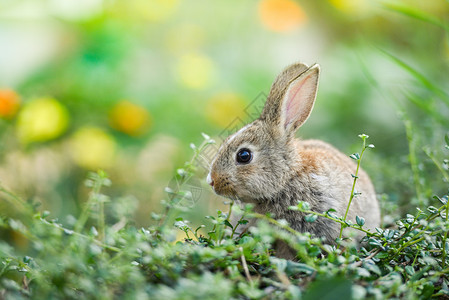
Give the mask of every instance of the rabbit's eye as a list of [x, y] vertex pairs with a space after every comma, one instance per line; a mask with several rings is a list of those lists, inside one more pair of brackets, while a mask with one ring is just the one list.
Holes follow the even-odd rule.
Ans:
[[241, 164], [245, 164], [249, 163], [252, 159], [253, 156], [250, 150], [245, 148], [243, 148], [239, 150], [236, 156], [236, 158], [237, 162]]

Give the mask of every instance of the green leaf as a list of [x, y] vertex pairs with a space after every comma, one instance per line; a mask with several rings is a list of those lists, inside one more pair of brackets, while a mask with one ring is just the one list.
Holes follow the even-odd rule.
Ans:
[[233, 227], [231, 223], [227, 220], [225, 220], [224, 223], [224, 225], [231, 228], [232, 230]]
[[413, 276], [415, 274], [415, 270], [414, 270], [413, 266], [408, 265], [408, 266], [405, 267], [405, 270], [408, 275]]
[[270, 262], [275, 266], [277, 271], [281, 272], [285, 272], [285, 271], [287, 267], [287, 260], [283, 259], [284, 258], [270, 257]]
[[303, 201], [299, 201], [297, 206], [300, 211], [305, 211], [310, 210], [310, 206], [308, 202]]
[[359, 268], [361, 267], [357, 268], [357, 275], [361, 277], [371, 277], [371, 274], [367, 269], [363, 268]]
[[363, 264], [363, 267], [379, 276], [381, 275], [381, 271], [379, 267], [371, 260], [365, 260]]
[[356, 220], [357, 224], [361, 227], [365, 224], [365, 219], [362, 217], [356, 216]]
[[430, 265], [426, 265], [426, 266], [414, 274], [410, 279], [411, 281], [415, 281], [420, 279], [423, 275], [424, 273], [428, 271], [431, 267]]
[[303, 300], [316, 300], [318, 299], [323, 300], [327, 299], [338, 300], [345, 300], [352, 299], [352, 284], [349, 280], [339, 277], [333, 277], [333, 278], [321, 280], [315, 282], [311, 284], [304, 294]]
[[434, 197], [433, 195], [433, 199], [440, 201], [444, 206], [447, 202], [447, 197], [439, 197], [435, 195]]
[[318, 216], [314, 214], [309, 214], [305, 216], [305, 218], [306, 222], [307, 222], [311, 223], [316, 221]]
[[93, 236], [98, 236], [98, 232], [96, 228], [93, 226], [90, 228], [90, 234]]
[[335, 214], [336, 210], [332, 208], [328, 210], [327, 209], [326, 214], [327, 216], [337, 219], [342, 219], [340, 218]]
[[152, 212], [151, 213], [151, 217], [153, 220], [157, 220], [155, 221], [161, 220], [162, 216], [159, 214]]
[[422, 294], [421, 292], [422, 299], [430, 299], [432, 296], [434, 292], [435, 288], [434, 284], [430, 282], [427, 282], [423, 284]]
[[385, 252], [381, 252], [375, 255], [375, 257], [379, 259], [384, 259], [389, 257], [390, 256], [389, 253]]
[[352, 287], [353, 299], [366, 299], [366, 295], [367, 293], [366, 288], [360, 285], [353, 285]]
[[201, 228], [205, 228], [206, 226], [202, 224], [203, 225], [201, 225], [195, 229], [195, 234], [197, 234], [197, 233]]
[[287, 260], [287, 264], [285, 270], [285, 271], [289, 276], [293, 276], [299, 273], [304, 273], [307, 275], [312, 275], [316, 270], [312, 267], [306, 264], [302, 263], [294, 262], [290, 260]]
[[395, 232], [396, 232], [395, 230], [387, 229], [383, 232], [383, 236], [387, 239], [385, 240], [389, 240], [394, 237]]
[[290, 299], [301, 299], [302, 293], [300, 288], [294, 285], [289, 285], [287, 289], [288, 293], [290, 293], [291, 298], [287, 298]]
[[426, 209], [433, 214], [434, 214], [438, 212], [438, 209], [437, 208], [433, 206], [430, 206]]
[[377, 246], [382, 246], [382, 243], [376, 239], [372, 237], [370, 238], [369, 238], [368, 242], [370, 245]]
[[20, 291], [21, 289], [20, 285], [16, 282], [12, 280], [6, 278], [2, 280], [2, 286], [6, 288], [7, 289], [11, 290]]
[[183, 178], [184, 177], [188, 175], [188, 172], [185, 170], [181, 168], [179, 169], [177, 169], [177, 174]]
[[210, 140], [210, 136], [202, 132], [201, 134], [205, 140]]
[[351, 159], [358, 160], [360, 159], [360, 154], [359, 153], [355, 153], [349, 156]]

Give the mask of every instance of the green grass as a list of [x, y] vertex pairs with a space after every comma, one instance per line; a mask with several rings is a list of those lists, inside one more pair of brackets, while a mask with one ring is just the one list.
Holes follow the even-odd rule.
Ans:
[[[365, 230], [363, 217], [357, 217], [357, 225], [331, 212], [312, 212], [304, 201], [291, 208], [304, 212], [311, 223], [318, 217], [331, 219], [344, 229], [348, 227], [365, 232], [364, 244], [359, 250], [350, 239], [339, 239], [337, 246], [324, 245], [320, 239], [293, 230], [286, 222], [252, 212], [250, 204], [243, 210], [229, 202], [229, 212], [218, 211], [217, 215], [205, 217], [203, 225], [193, 229], [189, 221], [179, 216], [186, 209], [181, 200], [191, 196], [180, 183], [180, 190], [170, 190], [171, 200], [165, 202], [165, 211], [160, 214], [153, 214], [154, 225], [147, 228], [135, 228], [128, 214], [124, 213], [117, 224], [110, 224], [105, 217], [104, 209], [115, 203], [101, 192], [111, 184], [104, 171], [89, 175], [86, 185], [92, 190], [79, 217], [70, 216], [63, 222], [52, 218], [49, 212], [39, 210], [13, 193], [2, 188], [2, 198], [18, 211], [17, 217], [2, 217], [0, 227], [18, 240], [27, 241], [28, 247], [14, 247], [5, 242], [0, 242], [0, 295], [6, 299], [26, 298], [63, 299], [81, 298], [104, 299], [116, 298], [125, 299], [231, 299], [366, 299], [393, 298], [425, 299], [449, 294], [448, 281], [449, 267], [447, 263], [448, 195], [436, 197], [440, 205], [417, 210], [396, 221], [396, 228], [378, 228], [373, 232]], [[194, 158], [176, 173], [182, 183], [195, 174], [195, 158], [212, 141], [206, 136], [205, 142], [194, 148]], [[258, 225], [242, 236], [235, 236], [236, 228], [229, 223], [230, 213], [239, 213], [243, 215], [237, 227], [253, 217], [259, 219]], [[297, 251], [297, 262], [274, 257], [273, 242], [281, 239]], [[179, 240], [179, 232], [184, 232], [184, 238]], [[363, 150], [367, 149], [364, 138]], [[357, 159], [360, 165], [361, 155]]]

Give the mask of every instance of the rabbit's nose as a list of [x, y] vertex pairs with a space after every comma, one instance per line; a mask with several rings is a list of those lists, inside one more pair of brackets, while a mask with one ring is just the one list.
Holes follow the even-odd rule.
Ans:
[[213, 187], [214, 185], [214, 180], [213, 180], [210, 172], [207, 177], [207, 183]]

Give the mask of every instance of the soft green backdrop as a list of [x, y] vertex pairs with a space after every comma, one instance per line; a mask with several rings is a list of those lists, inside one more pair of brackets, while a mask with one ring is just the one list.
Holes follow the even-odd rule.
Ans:
[[[272, 81], [282, 68], [296, 61], [321, 64], [322, 75], [315, 111], [298, 135], [304, 138], [317, 138], [330, 142], [349, 155], [359, 148], [358, 134], [366, 132], [377, 149], [368, 153], [363, 164], [372, 177], [378, 193], [383, 195], [385, 209], [396, 202], [405, 210], [413, 203], [427, 203], [431, 200], [430, 186], [434, 185], [433, 192], [445, 192], [436, 168], [422, 147], [429, 146], [436, 151], [435, 156], [442, 159], [443, 132], [449, 128], [447, 93], [449, 50], [448, 37], [441, 28], [448, 25], [449, 5], [444, 0], [418, 1], [323, 0], [319, 1], [265, 0], [260, 1], [136, 0], [121, 1], [91, 0], [38, 1], [0, 0], [0, 181], [5, 186], [64, 219], [67, 214], [77, 215], [87, 192], [83, 182], [89, 170], [105, 169], [114, 183], [107, 194], [121, 197], [126, 206], [138, 206], [136, 223], [143, 225], [150, 223], [150, 211], [160, 211], [160, 201], [167, 197], [164, 190], [178, 167], [191, 157], [190, 143], [200, 144], [203, 131], [220, 141], [222, 131], [238, 117], [247, 122], [252, 120], [244, 112], [247, 106], [262, 93], [268, 93]], [[200, 167], [197, 176], [203, 186], [201, 198], [192, 210], [198, 219], [221, 206], [222, 199], [213, 195], [205, 182], [206, 171]], [[404, 121], [409, 124], [408, 134], [420, 163], [411, 164]], [[429, 92], [440, 86], [441, 99]], [[11, 209], [1, 202], [1, 210]]]

